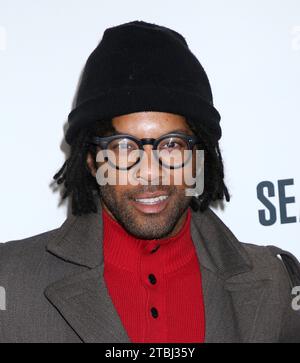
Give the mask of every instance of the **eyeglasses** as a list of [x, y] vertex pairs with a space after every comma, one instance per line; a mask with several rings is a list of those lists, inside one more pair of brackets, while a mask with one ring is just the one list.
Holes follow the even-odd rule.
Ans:
[[139, 163], [142, 158], [144, 151], [144, 145], [152, 145], [152, 148], [154, 155], [160, 164], [165, 167], [170, 169], [181, 168], [189, 161], [192, 155], [192, 151], [195, 145], [199, 144], [203, 146], [200, 140], [197, 136], [180, 133], [168, 133], [156, 139], [152, 138], [144, 138], [140, 139], [128, 134], [120, 134], [103, 137], [94, 136], [89, 140], [89, 144], [100, 146], [101, 149], [110, 152], [105, 153], [106, 160], [117, 169], [122, 170], [128, 170]]

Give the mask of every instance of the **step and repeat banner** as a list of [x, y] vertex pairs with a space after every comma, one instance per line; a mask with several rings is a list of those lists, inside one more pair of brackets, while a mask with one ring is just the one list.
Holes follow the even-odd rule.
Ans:
[[300, 258], [300, 170], [299, 166], [300, 122], [300, 2], [296, 0], [254, 0], [169, 1], [96, 1], [88, 0], [84, 2], [64, 0], [40, 1], [0, 0], [0, 154], [1, 168], [0, 191], [0, 242], [28, 237], [60, 226], [67, 216], [67, 204], [59, 205], [60, 196], [52, 184], [52, 177], [64, 162], [66, 147], [63, 138], [67, 116], [70, 111], [81, 71], [88, 56], [101, 39], [104, 30], [108, 27], [134, 20], [142, 20], [170, 27], [180, 32], [186, 39], [191, 49], [205, 68], [211, 83], [215, 106], [220, 112], [223, 135], [220, 144], [225, 167], [225, 181], [231, 196], [231, 202], [211, 206], [240, 241], [262, 245], [273, 244], [288, 250]]

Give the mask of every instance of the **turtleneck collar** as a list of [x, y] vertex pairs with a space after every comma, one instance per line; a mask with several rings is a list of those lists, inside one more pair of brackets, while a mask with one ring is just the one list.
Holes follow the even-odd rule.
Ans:
[[118, 268], [133, 272], [138, 272], [141, 258], [146, 258], [153, 259], [157, 268], [165, 273], [172, 272], [183, 266], [191, 260], [195, 253], [194, 245], [191, 236], [190, 230], [191, 212], [189, 207], [186, 219], [181, 229], [173, 236], [160, 239], [146, 240], [137, 238], [129, 233], [115, 220], [114, 220], [103, 207], [102, 219], [103, 217], [103, 247], [104, 263], [111, 264]]

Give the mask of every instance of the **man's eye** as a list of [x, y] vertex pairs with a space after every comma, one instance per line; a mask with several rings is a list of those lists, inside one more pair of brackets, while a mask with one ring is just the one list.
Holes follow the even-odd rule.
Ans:
[[117, 149], [122, 150], [133, 150], [134, 148], [132, 144], [126, 143], [121, 143], [117, 145]]
[[170, 142], [168, 143], [164, 145], [163, 144], [163, 148], [168, 149], [179, 148], [180, 146], [178, 143], [174, 142]]
[[130, 145], [126, 144], [120, 144], [118, 145], [119, 149], [126, 149], [130, 148]]

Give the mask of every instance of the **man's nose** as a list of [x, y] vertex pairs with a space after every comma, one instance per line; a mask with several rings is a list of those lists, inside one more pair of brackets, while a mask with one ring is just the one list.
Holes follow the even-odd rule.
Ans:
[[145, 145], [141, 160], [139, 164], [139, 169], [137, 173], [137, 178], [141, 179], [142, 182], [148, 184], [159, 184], [160, 174], [160, 166], [153, 154], [152, 146], [150, 145]]

